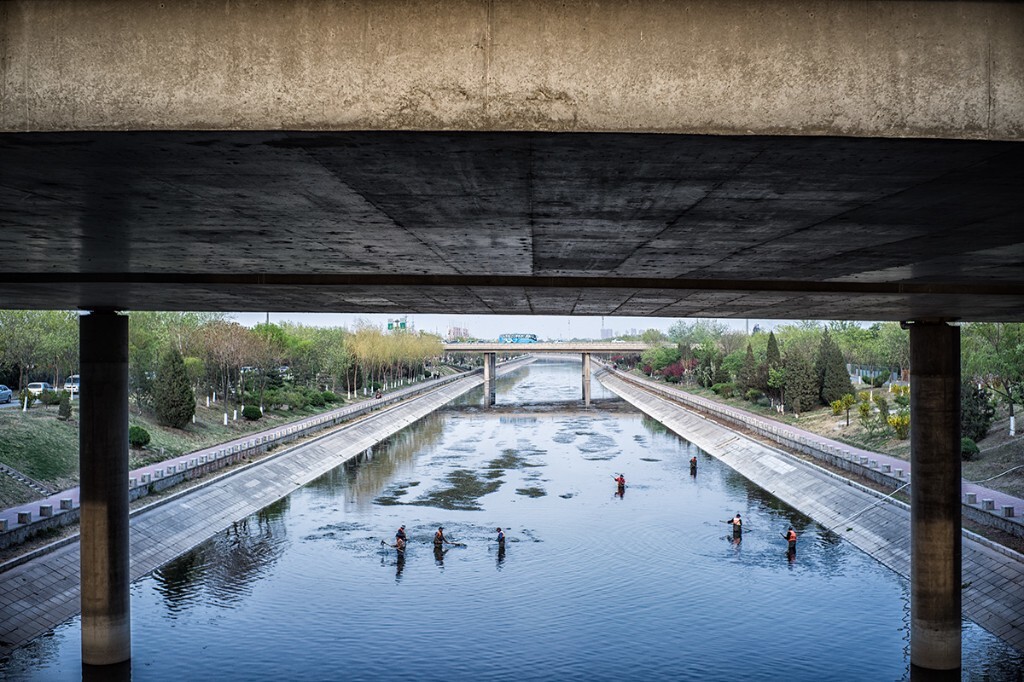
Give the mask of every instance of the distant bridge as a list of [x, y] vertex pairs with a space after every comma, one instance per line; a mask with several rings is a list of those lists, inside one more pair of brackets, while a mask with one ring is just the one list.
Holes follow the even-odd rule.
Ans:
[[591, 371], [590, 354], [642, 353], [652, 347], [648, 344], [640, 342], [581, 342], [515, 343], [478, 342], [474, 343], [448, 343], [443, 345], [446, 353], [483, 353], [484, 360], [485, 403], [493, 406], [495, 398], [496, 361], [498, 353], [565, 354], [580, 354], [582, 362], [582, 393], [584, 404], [589, 406], [591, 401], [590, 381]]
[[625, 353], [641, 353], [652, 348], [649, 344], [641, 342], [600, 342], [507, 343], [487, 342], [465, 343], [444, 343], [444, 349], [446, 353], [460, 352], [465, 353]]

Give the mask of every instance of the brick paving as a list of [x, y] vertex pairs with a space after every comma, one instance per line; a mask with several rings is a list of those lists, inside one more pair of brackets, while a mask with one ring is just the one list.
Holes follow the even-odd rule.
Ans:
[[[231, 525], [285, 496], [482, 383], [482, 377], [478, 374], [449, 382], [416, 398], [376, 411], [359, 421], [336, 429], [305, 444], [295, 446], [171, 496], [133, 512], [130, 524], [131, 580], [139, 578]], [[6, 654], [80, 612], [80, 555], [77, 537], [57, 548], [20, 563], [12, 562], [0, 569], [0, 655]], [[498, 375], [515, 370], [523, 363], [499, 366]], [[191, 459], [195, 452], [173, 460]]]
[[[648, 392], [610, 372], [602, 371], [596, 375], [607, 388], [775, 496], [858, 547], [898, 574], [909, 579], [910, 563], [910, 512], [907, 506], [789, 454], [750, 439], [671, 400]], [[962, 594], [963, 613], [968, 618], [1019, 650], [1024, 652], [1024, 556], [966, 532], [963, 543], [962, 577], [965, 584]]]

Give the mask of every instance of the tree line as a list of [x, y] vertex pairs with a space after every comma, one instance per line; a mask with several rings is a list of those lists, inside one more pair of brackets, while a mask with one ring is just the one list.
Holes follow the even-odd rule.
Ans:
[[[910, 376], [909, 332], [894, 321], [866, 325], [840, 321], [824, 322], [804, 321], [778, 327], [766, 334], [755, 327], [753, 333], [734, 331], [714, 320], [680, 321], [670, 327], [666, 339], [676, 344], [649, 349], [638, 362], [643, 372], [661, 377], [670, 382], [691, 382], [728, 396], [734, 394], [749, 400], [765, 399], [776, 408], [799, 412], [827, 405], [838, 414], [855, 408], [864, 426], [873, 431], [878, 425], [891, 427], [901, 438], [909, 433], [908, 399], [904, 390], [894, 390], [893, 405], [864, 390], [891, 382], [899, 385]], [[966, 421], [963, 432], [976, 440], [983, 437], [994, 417], [996, 403], [1001, 403], [1011, 417], [1024, 398], [1024, 323], [965, 323], [961, 325], [962, 408]], [[855, 388], [851, 376], [861, 379]]]
[[[435, 335], [407, 330], [386, 331], [363, 322], [354, 329], [313, 327], [285, 322], [245, 327], [218, 313], [169, 312], [130, 312], [129, 317], [129, 386], [132, 402], [139, 409], [156, 410], [160, 388], [176, 377], [174, 354], [178, 356], [189, 389], [197, 396], [213, 396], [241, 405], [291, 405], [317, 399], [314, 395], [335, 392], [350, 397], [356, 393], [385, 389], [425, 374], [429, 365], [444, 352], [441, 339]], [[31, 381], [48, 381], [59, 389], [65, 377], [78, 372], [78, 314], [72, 311], [0, 311], [0, 369], [11, 384], [22, 387]]]

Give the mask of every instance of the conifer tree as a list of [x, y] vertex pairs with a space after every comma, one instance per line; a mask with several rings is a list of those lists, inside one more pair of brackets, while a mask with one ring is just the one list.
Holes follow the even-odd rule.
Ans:
[[841, 400], [844, 395], [854, 393], [846, 365], [838, 345], [826, 328], [822, 335], [815, 364], [815, 372], [819, 390], [818, 394], [822, 404], [829, 405], [834, 401]]
[[737, 378], [741, 394], [745, 394], [749, 390], [758, 387], [757, 380], [758, 367], [753, 352], [751, 344], [748, 342], [745, 357]]
[[987, 434], [995, 417], [995, 407], [986, 389], [977, 387], [973, 382], [964, 382], [961, 389], [961, 431], [963, 436], [971, 439], [976, 442], [982, 440]]
[[817, 404], [819, 394], [814, 366], [809, 359], [797, 349], [787, 351], [785, 362], [787, 401], [791, 409], [798, 414], [814, 408]]
[[777, 340], [772, 330], [768, 336], [766, 355], [764, 363], [759, 367], [758, 376], [761, 383], [759, 388], [774, 401], [782, 402], [781, 389], [774, 387], [770, 384], [770, 379], [772, 375], [772, 371], [778, 372], [783, 369], [783, 364]]
[[173, 346], [163, 355], [157, 372], [154, 393], [157, 418], [162, 424], [176, 428], [183, 428], [192, 418], [195, 412], [195, 398], [181, 354]]

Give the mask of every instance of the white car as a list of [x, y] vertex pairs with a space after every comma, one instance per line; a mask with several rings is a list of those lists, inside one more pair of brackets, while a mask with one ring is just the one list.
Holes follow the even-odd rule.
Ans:
[[73, 395], [77, 393], [80, 389], [80, 375], [74, 374], [76, 375], [70, 375], [66, 380], [63, 387], [64, 390], [69, 392]]
[[45, 391], [54, 391], [53, 386], [47, 382], [34, 382], [27, 385], [27, 390], [33, 395], [39, 395]]

